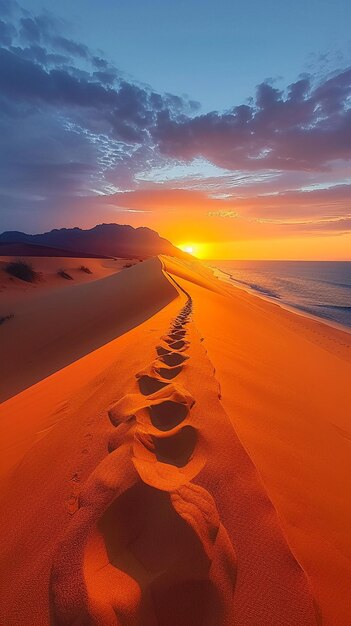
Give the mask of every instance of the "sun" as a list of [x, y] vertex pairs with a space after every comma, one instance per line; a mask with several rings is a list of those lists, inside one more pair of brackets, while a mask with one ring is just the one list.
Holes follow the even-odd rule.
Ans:
[[184, 248], [184, 252], [185, 251], [190, 254], [193, 254], [194, 250], [193, 246], [185, 246]]
[[188, 242], [182, 243], [177, 245], [178, 248], [184, 252], [195, 257], [196, 259], [206, 258], [207, 247], [206, 244], [197, 242], [196, 243], [189, 241]]
[[183, 244], [179, 244], [177, 247], [181, 250], [191, 255], [197, 255], [197, 247], [195, 244], [189, 243], [185, 243]]
[[197, 259], [203, 259], [207, 258], [207, 244], [198, 242], [190, 241], [185, 241], [187, 242], [176, 244], [178, 249], [189, 254]]

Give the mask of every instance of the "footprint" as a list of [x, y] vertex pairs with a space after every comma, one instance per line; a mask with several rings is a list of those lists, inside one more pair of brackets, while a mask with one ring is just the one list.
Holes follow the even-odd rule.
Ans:
[[161, 389], [169, 384], [168, 382], [164, 382], [155, 377], [154, 377], [145, 374], [138, 377], [138, 383], [140, 391], [144, 395], [148, 395], [152, 394]]
[[133, 445], [133, 463], [140, 477], [144, 483], [159, 490], [168, 491], [178, 488], [186, 482], [193, 479], [201, 470], [206, 463], [206, 458], [204, 442], [197, 430], [190, 426], [181, 424], [170, 431], [157, 433], [144, 432], [140, 429], [135, 430]]
[[174, 351], [181, 352], [188, 348], [190, 344], [189, 343], [189, 342], [184, 339], [177, 339], [170, 343], [166, 343], [166, 345], [165, 346], [161, 345], [156, 346], [156, 351], [158, 355], [159, 356], [163, 356], [164, 354], [168, 354], [174, 352]]
[[189, 342], [188, 342], [184, 340], [177, 340], [167, 345], [173, 350], [178, 350], [178, 351], [187, 349], [189, 346]]
[[[101, 478], [106, 475], [121, 476], [117, 471], [116, 461], [110, 455], [111, 465], [105, 462], [101, 474], [97, 471], [90, 481], [89, 499], [95, 506], [85, 502], [73, 518], [73, 522], [60, 545], [51, 577], [51, 593], [55, 626], [72, 626], [79, 623], [88, 626], [106, 625], [189, 626], [193, 624], [204, 626], [225, 626], [229, 623], [225, 611], [225, 600], [229, 606], [233, 594], [236, 566], [235, 554], [226, 541], [227, 535], [220, 522], [214, 501], [204, 489], [188, 483], [168, 493], [148, 486], [132, 477], [128, 482], [115, 478], [115, 484], [106, 485]], [[101, 489], [106, 486], [106, 500], [101, 503]], [[74, 588], [70, 587], [72, 572], [75, 580]], [[74, 565], [74, 573], [69, 566], [72, 557]]]
[[[161, 382], [165, 385], [170, 384], [170, 381], [178, 375], [181, 371], [183, 366], [175, 366], [175, 368], [171, 368], [162, 363], [158, 358], [146, 368], [138, 373], [135, 377], [139, 380], [145, 376], [149, 378], [155, 379], [161, 383]], [[159, 372], [162, 368], [164, 375]]]
[[193, 397], [179, 385], [170, 384], [160, 389], [147, 397], [139, 394], [127, 394], [111, 407], [108, 412], [110, 420], [114, 426], [128, 422], [131, 419], [135, 419], [140, 423], [149, 423], [149, 417], [154, 415], [156, 420], [163, 414], [165, 423], [172, 422], [172, 420], [178, 421], [180, 414], [187, 414], [194, 403]]
[[163, 403], [149, 407], [151, 422], [156, 428], [162, 431], [166, 431], [172, 429], [184, 420], [188, 414], [189, 408], [184, 404], [177, 403], [170, 400], [163, 401]]
[[182, 371], [183, 367], [182, 365], [178, 365], [180, 366], [170, 367], [165, 368], [163, 367], [157, 367], [156, 370], [164, 379], [172, 380], [174, 378]]
[[156, 347], [156, 351], [158, 355], [158, 356], [162, 356], [166, 354], [170, 354], [171, 352], [171, 350], [163, 347], [164, 346], [158, 346]]
[[154, 446], [155, 455], [158, 461], [170, 464], [175, 466], [181, 468], [188, 464], [191, 458], [195, 448], [197, 439], [197, 431], [194, 427], [187, 425], [183, 427], [176, 433], [167, 437], [152, 437]]
[[181, 331], [178, 331], [169, 333], [169, 335], [165, 337], [164, 336], [164, 341], [168, 343], [172, 343], [172, 342], [177, 340], [184, 339], [186, 332], [185, 330]]
[[129, 589], [126, 575], [122, 571], [120, 576], [113, 576], [107, 559], [104, 563], [110, 595], [108, 599], [99, 585], [99, 570], [95, 571], [95, 566], [99, 561], [100, 554], [104, 555], [99, 548], [99, 538], [96, 533], [99, 521], [112, 502], [116, 501], [140, 480], [130, 457], [131, 451], [131, 439], [116, 451], [104, 458], [87, 480], [82, 489], [79, 500], [80, 507], [73, 517], [58, 545], [58, 549], [54, 557], [50, 580], [50, 606], [52, 614], [52, 623], [56, 626], [73, 626], [80, 623], [86, 626], [94, 626], [98, 624], [119, 626], [118, 613], [129, 600], [127, 614], [133, 604], [134, 594], [138, 595], [138, 587], [135, 583]]
[[176, 352], [170, 352], [162, 355], [159, 360], [166, 364], [166, 365], [173, 366], [179, 365], [189, 358], [189, 356]]

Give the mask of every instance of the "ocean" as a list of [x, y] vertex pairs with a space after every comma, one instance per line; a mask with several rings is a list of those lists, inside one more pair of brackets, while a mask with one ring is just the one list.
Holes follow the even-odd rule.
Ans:
[[344, 262], [298, 261], [222, 261], [206, 261], [211, 268], [216, 268], [218, 277], [223, 279], [271, 300], [297, 310], [323, 319], [327, 321], [351, 328], [351, 261]]

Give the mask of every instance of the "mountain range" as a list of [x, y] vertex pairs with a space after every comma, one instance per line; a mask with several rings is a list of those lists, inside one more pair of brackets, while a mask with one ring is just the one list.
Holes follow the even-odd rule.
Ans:
[[[32, 247], [44, 246], [61, 251], [73, 252], [74, 256], [87, 254], [87, 255], [130, 258], [146, 258], [161, 254], [184, 258], [188, 258], [187, 254], [181, 251], [165, 238], [160, 237], [157, 232], [146, 227], [135, 228], [129, 225], [111, 224], [100, 224], [90, 229], [86, 230], [77, 227], [69, 229], [65, 228], [52, 230], [41, 234], [28, 234], [18, 231], [6, 231], [0, 235], [0, 254], [11, 254], [11, 249], [16, 250], [15, 255], [20, 250], [22, 255], [30, 255]], [[49, 256], [54, 256], [53, 250]]]

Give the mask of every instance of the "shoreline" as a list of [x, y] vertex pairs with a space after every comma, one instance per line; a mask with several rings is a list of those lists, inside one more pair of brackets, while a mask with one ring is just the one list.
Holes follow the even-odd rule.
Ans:
[[[300, 316], [326, 325], [327, 326], [351, 335], [351, 326], [347, 326], [333, 321], [321, 316], [318, 316], [288, 304], [273, 297], [255, 290], [255, 289], [242, 285], [233, 278], [232, 274], [221, 269], [216, 266], [208, 265], [206, 266], [213, 272], [215, 277], [220, 281], [238, 288], [265, 301], [276, 305], [283, 309]], [[219, 275], [221, 274], [229, 278], [223, 278]]]
[[257, 470], [281, 521], [283, 532], [294, 555], [308, 577], [326, 626], [345, 626], [349, 624], [349, 614], [346, 609], [351, 578], [350, 553], [347, 530], [351, 519], [351, 508], [344, 498], [345, 484], [350, 484], [350, 421], [344, 410], [349, 403], [350, 355], [350, 334], [303, 315], [293, 315], [284, 307], [271, 307], [272, 301], [264, 298], [253, 299], [246, 289], [229, 289], [236, 284], [228, 280], [220, 280], [209, 266], [195, 267], [195, 263], [186, 273], [184, 265], [169, 259], [166, 264], [168, 270], [191, 295], [194, 305], [194, 323], [201, 337], [220, 386], [221, 402], [239, 438]]

